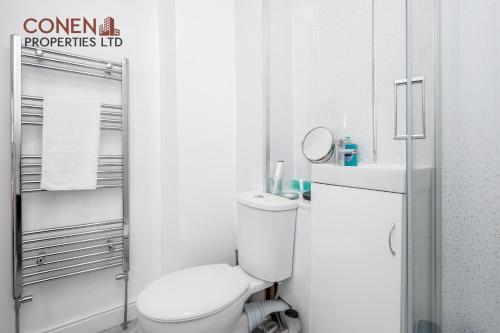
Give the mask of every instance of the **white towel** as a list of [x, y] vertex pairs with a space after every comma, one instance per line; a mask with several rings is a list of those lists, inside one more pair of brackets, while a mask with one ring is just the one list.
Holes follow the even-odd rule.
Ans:
[[47, 190], [70, 190], [95, 189], [97, 184], [97, 176], [100, 130], [100, 103], [91, 101], [78, 101], [48, 96], [44, 97], [43, 108], [42, 172], [41, 181], [41, 188]]

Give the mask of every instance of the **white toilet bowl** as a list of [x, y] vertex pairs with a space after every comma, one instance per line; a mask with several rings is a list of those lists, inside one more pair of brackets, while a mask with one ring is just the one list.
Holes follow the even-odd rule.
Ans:
[[[241, 266], [232, 267], [226, 264], [220, 264], [194, 267], [169, 274], [152, 283], [142, 291], [137, 300], [137, 307], [139, 315], [139, 325], [145, 333], [249, 333], [250, 326], [243, 311], [244, 305], [251, 295], [272, 285], [272, 281], [277, 282], [288, 279], [292, 274], [292, 269], [297, 203], [284, 198], [267, 193], [252, 191], [238, 194], [238, 208], [237, 212], [239, 261]], [[263, 319], [263, 311], [284, 311], [280, 308], [287, 306], [284, 302], [281, 306], [263, 306], [266, 310], [248, 310], [251, 317], [251, 327], [260, 324]]]
[[137, 300], [137, 304], [139, 325], [145, 333], [248, 333], [248, 327], [246, 316], [243, 312], [244, 305], [251, 295], [270, 286], [271, 283], [253, 278], [238, 266], [232, 267], [226, 264], [215, 264], [217, 265], [199, 266], [179, 271], [168, 275], [152, 283], [142, 291]]

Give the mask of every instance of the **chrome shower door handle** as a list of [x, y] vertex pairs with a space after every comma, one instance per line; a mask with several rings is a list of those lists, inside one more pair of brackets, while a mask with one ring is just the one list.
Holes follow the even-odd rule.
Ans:
[[[396, 80], [394, 84], [394, 135], [393, 140], [406, 140], [409, 136], [406, 134], [399, 134], [398, 131], [398, 87], [403, 86], [408, 87], [408, 80], [404, 79], [400, 80]], [[411, 80], [411, 88], [415, 84], [421, 84], [422, 86], [422, 122], [422, 134], [416, 134], [410, 135], [412, 139], [426, 139], [426, 128], [425, 105], [425, 81], [424, 77], [416, 77]]]
[[396, 256], [396, 253], [394, 249], [393, 250], [392, 241], [392, 236], [396, 227], [397, 226], [393, 223], [392, 222], [389, 233], [388, 242], [389, 250], [392, 256]]

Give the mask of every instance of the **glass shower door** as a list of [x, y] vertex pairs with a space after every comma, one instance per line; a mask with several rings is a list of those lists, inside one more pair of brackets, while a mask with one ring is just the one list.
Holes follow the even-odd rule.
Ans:
[[437, 213], [438, 203], [436, 150], [437, 146], [437, 122], [435, 85], [436, 79], [436, 5], [435, 0], [407, 0], [407, 53], [406, 83], [406, 128], [407, 205], [406, 246], [406, 296], [405, 303], [406, 333], [439, 333], [439, 269], [438, 265], [439, 253], [438, 224]]

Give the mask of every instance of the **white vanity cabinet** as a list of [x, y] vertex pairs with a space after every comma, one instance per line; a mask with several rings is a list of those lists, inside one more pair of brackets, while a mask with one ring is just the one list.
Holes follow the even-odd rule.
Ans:
[[[401, 321], [402, 259], [402, 229], [404, 218], [404, 169], [377, 170], [360, 167], [357, 171], [330, 166], [313, 166], [313, 178], [311, 216], [311, 333], [399, 333]], [[340, 168], [333, 171], [326, 168]]]

